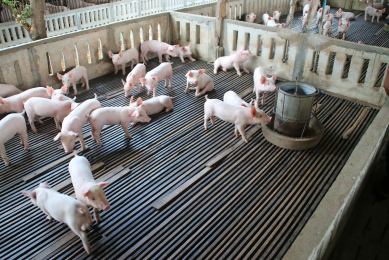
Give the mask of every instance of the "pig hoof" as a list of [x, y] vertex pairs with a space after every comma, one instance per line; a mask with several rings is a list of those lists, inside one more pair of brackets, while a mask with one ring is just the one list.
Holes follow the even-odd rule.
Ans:
[[9, 161], [7, 160], [8, 161], [4, 161], [5, 165], [5, 166], [9, 166]]
[[227, 69], [225, 68], [223, 68], [223, 71], [227, 72]]
[[243, 142], [248, 143], [248, 140], [246, 139], [243, 140], [245, 141]]
[[24, 148], [24, 151], [26, 151], [30, 148], [28, 146]]
[[131, 139], [133, 138], [129, 135], [126, 135], [127, 138]]
[[54, 219], [50, 216], [46, 216], [46, 220], [47, 218], [50, 222], [51, 221]]

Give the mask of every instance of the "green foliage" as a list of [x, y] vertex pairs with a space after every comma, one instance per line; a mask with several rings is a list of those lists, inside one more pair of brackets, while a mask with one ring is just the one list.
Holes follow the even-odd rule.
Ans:
[[26, 18], [27, 19], [31, 16], [32, 12], [31, 10], [31, 6], [27, 4], [23, 7], [25, 8], [18, 8], [18, 4], [20, 4], [21, 3], [15, 0], [2, 0], [3, 3], [11, 7], [12, 15], [15, 19], [16, 23], [19, 23], [29, 31], [30, 31], [31, 27], [31, 25], [27, 22]]

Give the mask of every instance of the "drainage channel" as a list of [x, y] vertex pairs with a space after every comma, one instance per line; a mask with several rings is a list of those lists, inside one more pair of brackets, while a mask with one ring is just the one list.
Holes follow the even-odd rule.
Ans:
[[[101, 166], [94, 173], [94, 178], [114, 180], [104, 189], [112, 209], [101, 213], [102, 222], [98, 224], [94, 222], [87, 232], [93, 252], [90, 256], [86, 254], [79, 239], [64, 224], [46, 221], [44, 214], [21, 195], [20, 190], [33, 189], [43, 180], [67, 195], [73, 194], [73, 188], [69, 181], [67, 166], [70, 159], [55, 163], [66, 155], [52, 139], [58, 133], [52, 120], [47, 118], [42, 126], [37, 124], [38, 133], [34, 134], [28, 126], [31, 151], [23, 152], [19, 145], [12, 144], [19, 140], [15, 138], [8, 145], [11, 167], [0, 166], [2, 197], [1, 230], [2, 257], [6, 259], [131, 259], [280, 259], [294, 240], [342, 168], [361, 137], [379, 111], [371, 107], [346, 141], [341, 136], [352, 127], [366, 106], [351, 101], [320, 93], [315, 101], [320, 105], [317, 115], [325, 127], [325, 133], [318, 146], [313, 149], [304, 151], [292, 151], [278, 148], [265, 140], [259, 126], [247, 126], [246, 133], [251, 136], [247, 145], [234, 135], [234, 126], [216, 118], [216, 124], [205, 131], [203, 125], [203, 111], [204, 97], [196, 98], [193, 93], [183, 94], [186, 82], [185, 74], [188, 70], [205, 68], [215, 83], [215, 90], [208, 94], [209, 98], [222, 99], [225, 91], [234, 90], [247, 101], [256, 96], [250, 91], [253, 86], [252, 73], [238, 77], [235, 71], [212, 73], [212, 66], [203, 61], [189, 62], [182, 65], [177, 58], [174, 62], [172, 91], [163, 87], [164, 82], [158, 85], [158, 94], [172, 95], [174, 108], [170, 113], [162, 112], [153, 116], [149, 124], [137, 124], [128, 130], [134, 139], [127, 141], [120, 126], [107, 127], [102, 131], [101, 140], [104, 146], [100, 147], [90, 138], [85, 139], [89, 150], [82, 153], [96, 167]], [[125, 106], [130, 101], [122, 94], [109, 99], [105, 97], [121, 91], [120, 75], [108, 75], [89, 81], [92, 89], [77, 96], [79, 102], [92, 97], [98, 87], [101, 106]], [[155, 204], [193, 179], [197, 179], [158, 210], [154, 209]], [[35, 178], [24, 182], [22, 178], [54, 162], [55, 166], [45, 171]], [[274, 94], [269, 94], [263, 109], [270, 115], [274, 102]], [[150, 60], [147, 71], [159, 64], [154, 60]], [[146, 98], [144, 89], [134, 97]], [[91, 126], [85, 125], [83, 134], [87, 136]], [[217, 162], [208, 167], [210, 161]]]

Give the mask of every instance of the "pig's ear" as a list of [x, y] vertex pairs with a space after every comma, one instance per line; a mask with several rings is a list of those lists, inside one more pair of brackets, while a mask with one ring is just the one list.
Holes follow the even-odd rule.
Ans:
[[273, 75], [272, 79], [275, 83], [277, 76], [277, 75]]
[[342, 9], [340, 7], [338, 11], [340, 11], [341, 13]]
[[146, 80], [146, 78], [140, 78], [140, 80], [139, 78], [140, 82], [144, 83]]
[[273, 15], [274, 17], [276, 14], [276, 12], [274, 12]]
[[378, 9], [376, 9], [375, 12], [378, 13]]
[[186, 77], [190, 76], [188, 77], [193, 77], [193, 75], [191, 71], [188, 71], [186, 75]]
[[266, 79], [266, 77], [262, 76], [261, 75], [260, 83], [263, 84], [265, 83]]
[[198, 72], [200, 77], [202, 75], [205, 73], [205, 69], [200, 69]]
[[121, 50], [119, 53], [120, 58], [121, 57], [123, 57], [123, 52]]
[[350, 27], [350, 22], [348, 22], [347, 27]]
[[77, 137], [78, 135], [79, 134], [72, 131], [70, 131], [69, 130], [68, 135], [72, 135]]
[[124, 86], [126, 83], [122, 78], [121, 81]]
[[142, 101], [141, 97], [138, 97], [137, 102], [137, 106], [138, 106], [142, 105]]
[[308, 13], [308, 11], [305, 11], [305, 13]]
[[304, 21], [304, 17], [300, 17], [302, 18], [300, 19]]
[[175, 46], [174, 48], [174, 46], [171, 46], [169, 47], [168, 48], [169, 51], [174, 51]]
[[61, 89], [64, 95], [65, 93], [66, 95], [67, 89], [67, 87], [66, 86], [62, 86]]
[[60, 133], [62, 132], [59, 133], [55, 136], [53, 140], [56, 141], [60, 138], [62, 134]]
[[80, 104], [78, 103], [72, 102], [71, 105], [71, 110], [73, 110]]
[[253, 17], [255, 20], [256, 16], [256, 15], [254, 15]]
[[58, 97], [59, 102], [60, 101], [63, 101], [63, 96], [62, 95]]
[[45, 183], [41, 183], [40, 182], [39, 187], [46, 188], [50, 189], [51, 187], [50, 188], [49, 184]]
[[49, 96], [51, 96], [52, 95], [54, 90], [53, 89], [52, 87], [46, 86], [46, 90]]
[[179, 47], [179, 44], [175, 45], [172, 47]]
[[72, 78], [73, 74], [72, 70], [69, 74], [69, 78]]
[[256, 111], [255, 107], [251, 107], [250, 114], [253, 119], [255, 116]]
[[184, 51], [185, 49], [184, 45], [183, 47], [182, 45], [180, 48], [181, 51]]
[[87, 197], [90, 192], [90, 189], [88, 187], [84, 187], [84, 189], [83, 187], [81, 191], [84, 197]]
[[246, 107], [246, 105], [242, 103], [241, 105], [242, 107]]
[[342, 26], [342, 21], [340, 19], [339, 24], [339, 26]]
[[192, 45], [192, 43], [191, 43], [188, 45], [189, 49]]
[[152, 78], [154, 81], [158, 81], [158, 77], [157, 76], [153, 76]]
[[108, 54], [111, 59], [113, 55], [113, 54], [110, 50], [108, 53]]
[[245, 17], [248, 19], [251, 17], [248, 15]]
[[132, 86], [130, 87], [134, 86], [133, 82], [129, 82], [129, 86]]
[[383, 13], [387, 10], [386, 9], [387, 8], [382, 9], [382, 13]]
[[108, 185], [109, 185], [110, 182], [100, 182], [96, 184], [101, 188], [103, 188]]
[[57, 74], [57, 78], [61, 80], [62, 79], [62, 75], [58, 73]]
[[137, 109], [132, 113], [131, 117], [138, 117], [139, 115], [139, 111]]
[[36, 199], [36, 191], [21, 191], [21, 192], [24, 196], [29, 197], [35, 199]]

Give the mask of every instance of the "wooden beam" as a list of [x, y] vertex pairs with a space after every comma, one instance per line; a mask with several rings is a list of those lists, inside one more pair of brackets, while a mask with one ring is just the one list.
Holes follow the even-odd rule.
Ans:
[[222, 38], [223, 20], [225, 18], [226, 14], [226, 4], [227, 0], [219, 0], [217, 1], [216, 18], [216, 24], [215, 33], [215, 37], [219, 38], [219, 46], [222, 46], [221, 41], [222, 43]]

